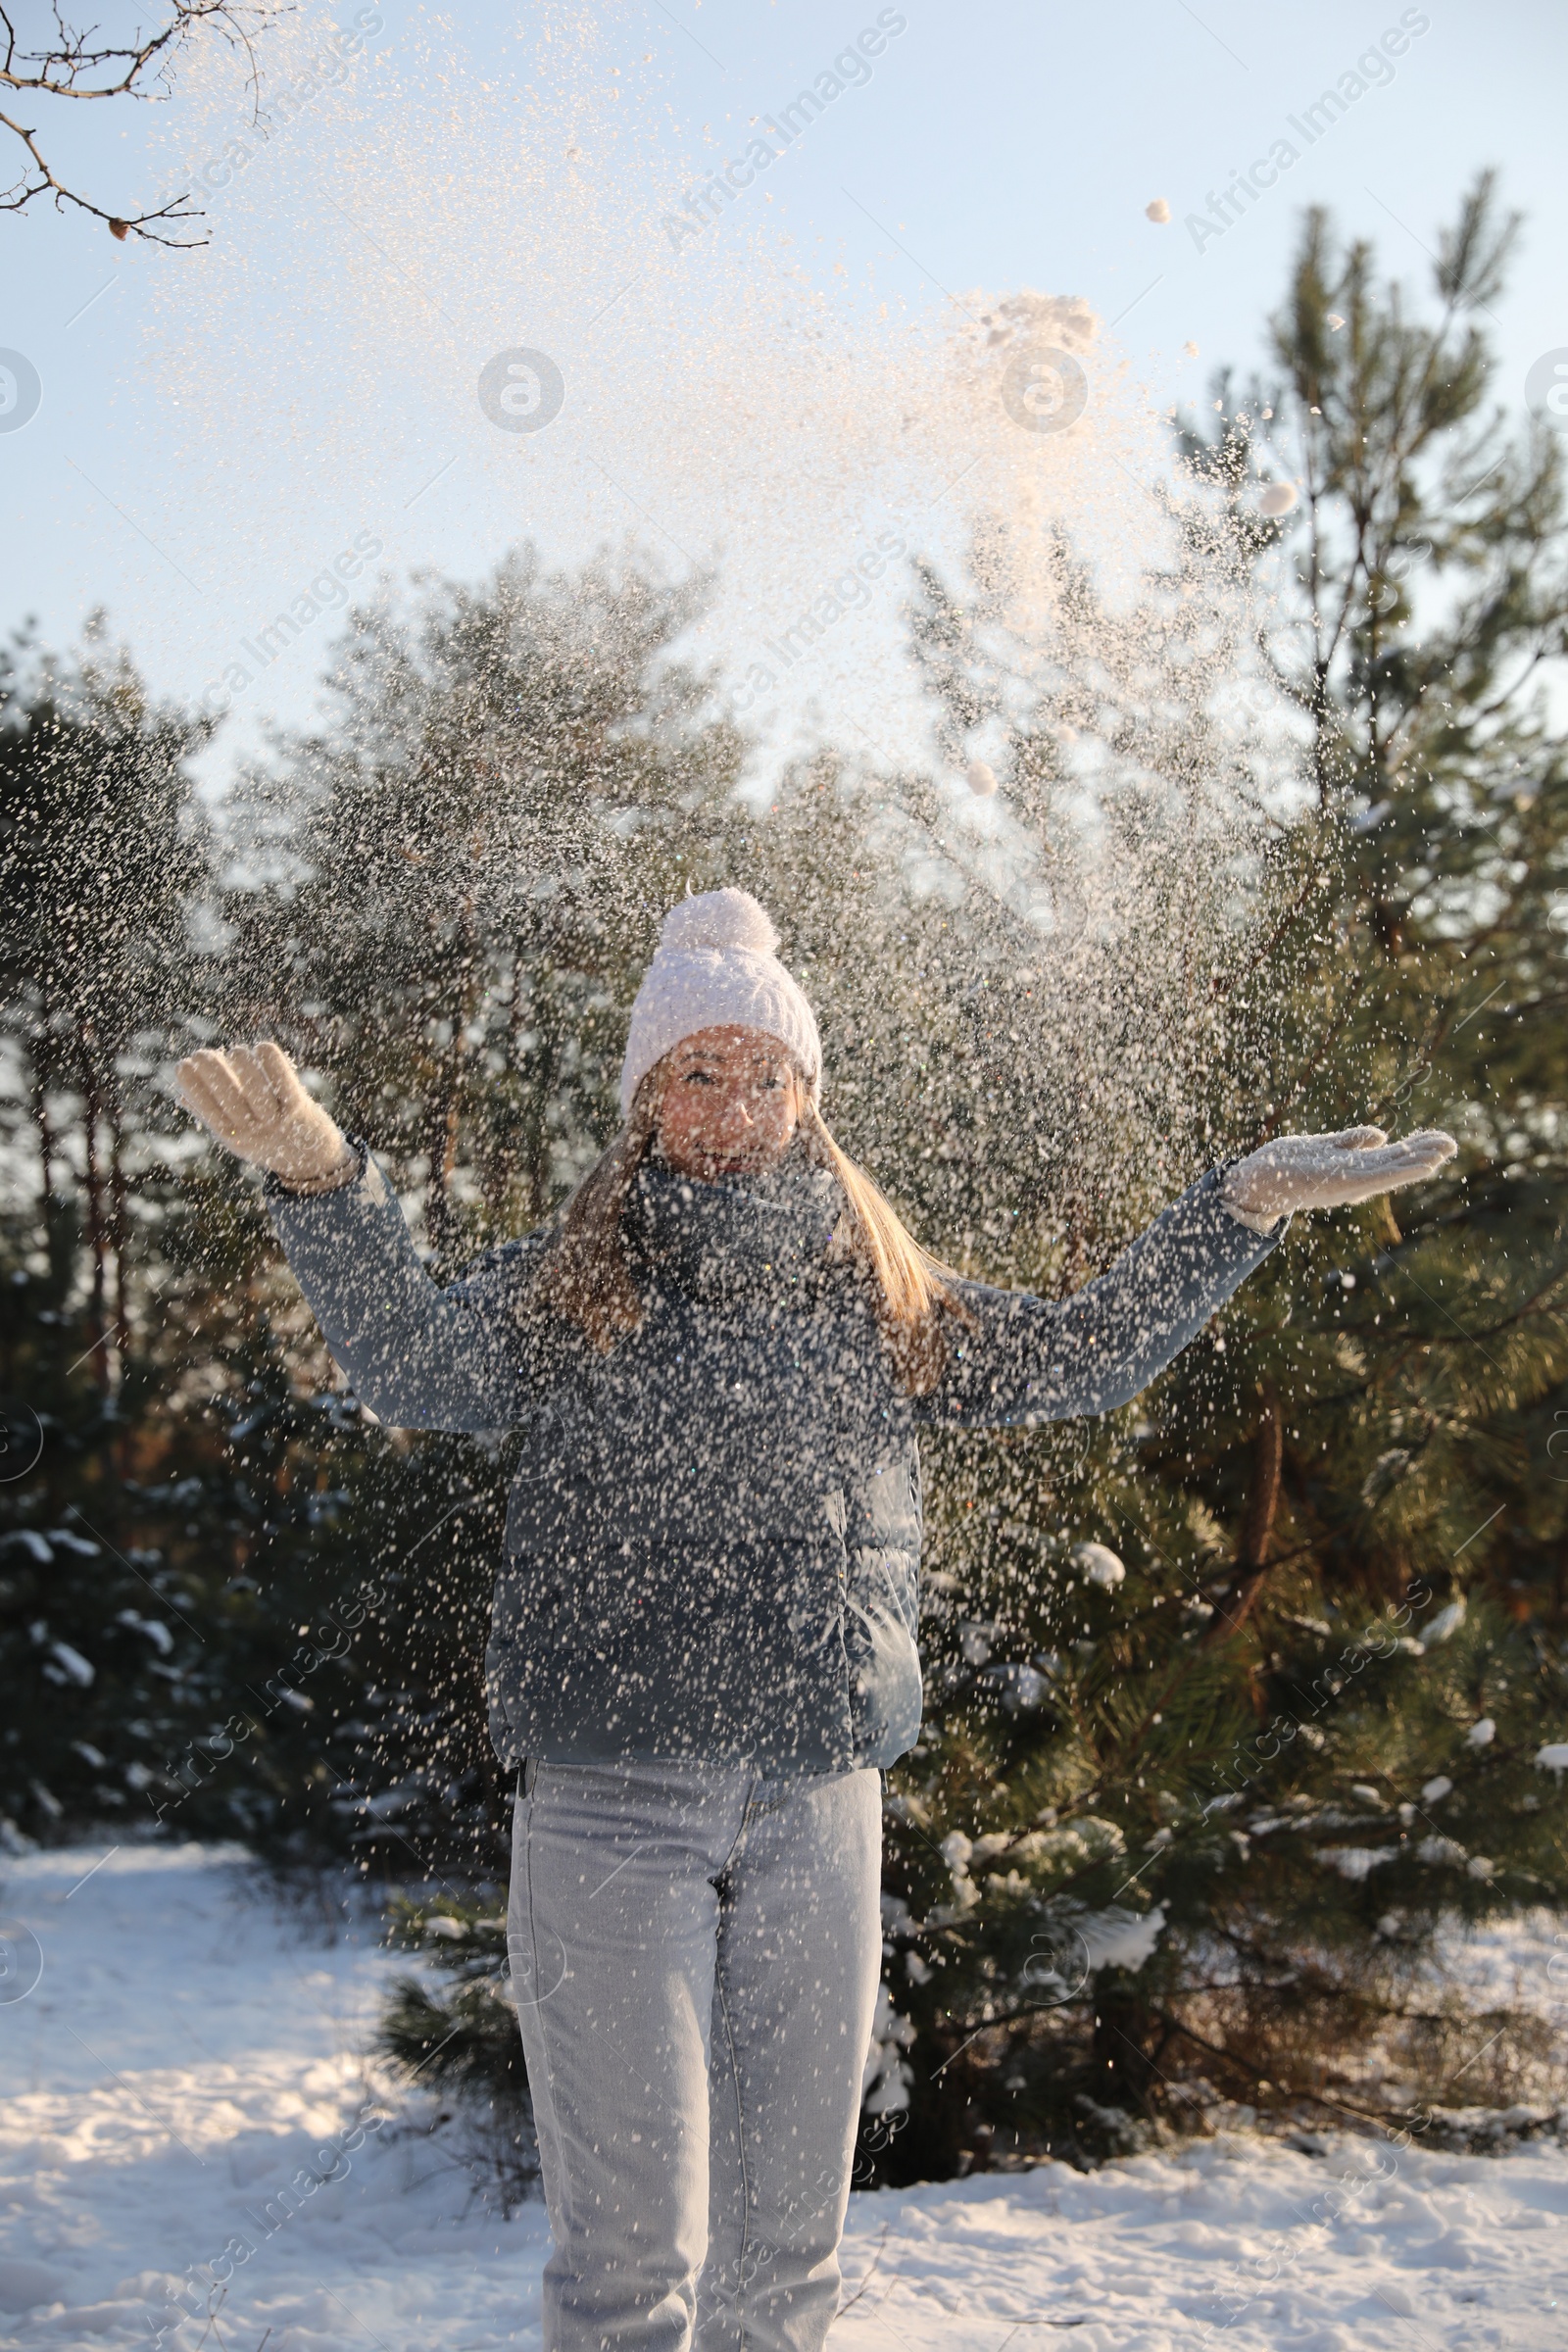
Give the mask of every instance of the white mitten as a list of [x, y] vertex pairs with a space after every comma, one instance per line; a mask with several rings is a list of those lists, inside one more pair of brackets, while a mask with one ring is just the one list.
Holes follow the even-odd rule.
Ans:
[[244, 1158], [274, 1172], [289, 1189], [307, 1193], [330, 1190], [350, 1180], [358, 1170], [358, 1156], [332, 1119], [307, 1093], [290, 1059], [275, 1043], [267, 1042], [254, 1049], [235, 1047], [227, 1053], [202, 1050], [180, 1062], [176, 1074], [185, 1103], [219, 1141]]
[[1233, 1215], [1258, 1233], [1270, 1233], [1283, 1215], [1297, 1211], [1345, 1205], [1429, 1177], [1458, 1151], [1455, 1140], [1443, 1131], [1421, 1131], [1391, 1145], [1384, 1131], [1367, 1125], [1328, 1135], [1283, 1136], [1232, 1166], [1225, 1178], [1220, 1196]]

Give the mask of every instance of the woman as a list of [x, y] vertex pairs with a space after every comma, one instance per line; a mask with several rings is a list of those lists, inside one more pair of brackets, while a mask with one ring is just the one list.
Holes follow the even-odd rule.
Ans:
[[1278, 1141], [1192, 1186], [1094, 1285], [1057, 1303], [961, 1279], [925, 1253], [821, 1123], [818, 1028], [760, 906], [725, 889], [676, 906], [634, 1005], [621, 1084], [624, 1127], [553, 1228], [490, 1251], [444, 1291], [430, 1283], [375, 1161], [309, 1098], [277, 1046], [194, 1054], [179, 1071], [186, 1102], [222, 1142], [264, 1167], [278, 1234], [337, 1360], [381, 1420], [414, 1428], [524, 1431], [486, 1663], [497, 1751], [519, 1770], [508, 1935], [554, 2241], [546, 2273], [544, 2340], [552, 2352], [683, 2352], [695, 2329], [706, 2352], [743, 2343], [815, 2352], [837, 2306], [839, 2243], [879, 1969], [880, 1775], [916, 1738], [922, 1705], [916, 1649], [920, 1426], [1023, 1426], [1122, 1405], [1176, 1354], [1277, 1242], [1290, 1211], [1352, 1201], [1433, 1173], [1456, 1148], [1440, 1133], [1390, 1146], [1378, 1129]]

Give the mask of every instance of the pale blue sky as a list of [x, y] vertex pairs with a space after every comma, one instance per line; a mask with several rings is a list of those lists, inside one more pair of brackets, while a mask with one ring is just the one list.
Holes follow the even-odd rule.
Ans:
[[[732, 439], [672, 387], [736, 371], [751, 270], [768, 274], [780, 231], [823, 295], [828, 339], [875, 338], [877, 303], [912, 316], [980, 287], [1080, 297], [1109, 322], [1153, 403], [1200, 394], [1211, 365], [1254, 366], [1304, 205], [1322, 201], [1393, 270], [1416, 278], [1465, 181], [1490, 163], [1529, 223], [1495, 324], [1502, 399], [1520, 411], [1530, 362], [1568, 340], [1562, 216], [1568, 12], [1546, 0], [1403, 10], [1390, 0], [1323, 0], [1311, 9], [1222, 0], [1128, 0], [1113, 8], [911, 0], [876, 59], [677, 269], [660, 220], [709, 159], [729, 158], [880, 15], [872, 0], [632, 0], [592, 10], [598, 48], [587, 66], [530, 0], [467, 0], [454, 28], [403, 0], [391, 0], [344, 84], [212, 201], [213, 247], [183, 256], [114, 244], [100, 226], [43, 211], [0, 220], [0, 345], [24, 352], [43, 379], [42, 407], [24, 430], [0, 434], [6, 523], [0, 622], [33, 612], [56, 642], [102, 601], [162, 689], [197, 696], [274, 612], [361, 534], [399, 574], [421, 563], [472, 575], [530, 526], [557, 560], [624, 529], [644, 535], [678, 571], [689, 557], [771, 570], [778, 557], [738, 518], [746, 494]], [[241, 116], [233, 90], [203, 98], [192, 85], [162, 110], [79, 110], [59, 147], [103, 202], [127, 202], [220, 149]], [[1368, 89], [1247, 215], [1199, 250], [1184, 221], [1400, 21], [1416, 30], [1384, 85]], [[479, 366], [509, 344], [551, 351], [566, 371], [567, 411], [539, 436], [498, 438], [474, 400]], [[236, 707], [235, 740], [265, 711], [304, 711], [330, 619], [305, 633]], [[852, 517], [841, 484], [823, 496], [808, 569], [852, 561], [890, 514], [883, 485]], [[809, 425], [758, 493], [775, 512], [833, 469]], [[711, 642], [743, 663], [769, 618], [764, 581], [751, 581], [746, 621]], [[713, 453], [656, 483], [656, 448], [708, 436]], [[773, 434], [787, 436], [801, 392], [785, 371]], [[306, 6], [294, 39], [357, 12]], [[777, 367], [767, 321], [757, 326], [760, 374]], [[1143, 208], [1162, 195], [1174, 219], [1158, 228]]]

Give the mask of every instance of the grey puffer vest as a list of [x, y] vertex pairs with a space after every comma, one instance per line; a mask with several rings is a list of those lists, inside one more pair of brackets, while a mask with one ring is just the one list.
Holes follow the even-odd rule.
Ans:
[[771, 1178], [706, 1186], [646, 1166], [629, 1203], [625, 1231], [643, 1320], [607, 1356], [531, 1298], [548, 1233], [490, 1251], [458, 1283], [439, 1291], [420, 1267], [400, 1209], [368, 1152], [359, 1182], [312, 1199], [270, 1190], [273, 1217], [300, 1282], [356, 1392], [384, 1421], [428, 1428], [522, 1431], [486, 1663], [493, 1739], [502, 1760], [605, 1760], [629, 1755], [755, 1763], [775, 1772], [891, 1764], [916, 1738], [922, 1703], [916, 1642], [921, 1515], [918, 1425], [1026, 1425], [1124, 1403], [1177, 1352], [1274, 1244], [1229, 1216], [1210, 1174], [1178, 1200], [1099, 1282], [1061, 1303], [963, 1283], [972, 1328], [955, 1325], [947, 1373], [933, 1395], [913, 1400], [899, 1391], [862, 1274], [827, 1254], [842, 1200], [834, 1180], [793, 1152]]

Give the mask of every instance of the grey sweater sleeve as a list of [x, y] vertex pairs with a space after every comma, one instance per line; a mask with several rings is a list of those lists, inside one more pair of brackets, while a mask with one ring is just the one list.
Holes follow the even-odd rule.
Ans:
[[1216, 1309], [1275, 1248], [1285, 1229], [1261, 1236], [1236, 1220], [1219, 1197], [1221, 1172], [1210, 1172], [1180, 1197], [1095, 1281], [1067, 1299], [1054, 1302], [979, 1284], [961, 1285], [961, 1297], [976, 1320], [972, 1330], [954, 1324], [949, 1367], [935, 1392], [917, 1402], [916, 1415], [922, 1422], [975, 1427], [1025, 1426], [1075, 1415], [1102, 1413], [1129, 1401], [1186, 1347]]
[[359, 1396], [384, 1423], [400, 1427], [474, 1432], [507, 1429], [526, 1413], [531, 1399], [523, 1333], [515, 1310], [520, 1292], [546, 1241], [543, 1235], [506, 1245], [480, 1258], [454, 1284], [440, 1289], [421, 1266], [399, 1202], [368, 1149], [360, 1143], [361, 1175], [346, 1186], [319, 1195], [294, 1195], [271, 1179], [264, 1189], [275, 1230], [332, 1353]]

